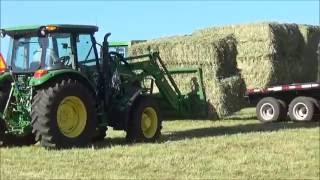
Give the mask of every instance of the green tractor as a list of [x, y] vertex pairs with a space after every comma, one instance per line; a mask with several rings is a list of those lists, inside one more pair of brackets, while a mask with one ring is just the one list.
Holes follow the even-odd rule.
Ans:
[[[107, 127], [111, 127], [116, 130], [123, 130], [127, 132], [126, 139], [130, 142], [153, 142], [159, 137], [162, 125], [163, 114], [168, 110], [181, 117], [206, 116], [206, 101], [202, 83], [202, 73], [200, 68], [189, 68], [168, 70], [165, 66], [157, 52], [151, 52], [145, 55], [124, 58], [121, 53], [109, 51], [108, 37], [110, 33], [105, 34], [103, 45], [96, 43], [94, 33], [99, 30], [97, 26], [77, 25], [46, 25], [42, 26], [30, 26], [1, 29], [1, 37], [8, 35], [11, 39], [8, 56], [6, 61], [0, 56], [0, 141], [4, 144], [31, 144], [39, 141], [42, 146], [49, 148], [65, 148], [85, 146], [94, 140], [99, 140], [105, 138]], [[182, 94], [173, 79], [171, 74], [193, 73], [197, 76], [192, 79], [191, 91], [186, 94]], [[154, 83], [159, 91], [154, 93]], [[100, 58], [97, 47], [101, 46]]]
[[146, 40], [133, 40], [129, 41], [111, 41], [109, 44], [109, 51], [111, 51], [116, 52], [120, 54], [124, 57], [128, 57], [128, 52], [131, 45], [132, 47], [132, 45], [144, 42], [146, 42]]

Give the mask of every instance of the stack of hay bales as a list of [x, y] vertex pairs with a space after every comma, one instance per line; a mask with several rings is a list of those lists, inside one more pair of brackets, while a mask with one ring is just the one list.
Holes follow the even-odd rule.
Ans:
[[[310, 56], [315, 54], [314, 47], [315, 42], [319, 40], [319, 27], [301, 26], [294, 24], [262, 23], [256, 23], [258, 24], [235, 25], [223, 27], [211, 28], [196, 31], [191, 35], [200, 37], [227, 34], [233, 33], [238, 43], [237, 48], [238, 52], [237, 63], [243, 77], [248, 88], [257, 87], [264, 87], [272, 85], [281, 84], [315, 81], [316, 68], [317, 62], [316, 58]], [[306, 43], [311, 45], [313, 47], [306, 47]], [[308, 42], [312, 40], [312, 44]]]
[[[155, 51], [159, 51], [162, 58], [168, 67], [179, 67], [202, 66], [204, 74], [204, 81], [207, 97], [211, 106], [211, 116], [215, 112], [221, 117], [229, 114], [241, 108], [244, 104], [242, 96], [245, 88], [264, 87], [274, 85], [316, 81], [319, 67], [316, 53], [320, 39], [320, 26], [315, 26], [291, 24], [267, 23], [258, 23], [238, 25], [233, 25], [222, 27], [216, 27], [198, 30], [190, 35], [152, 40], [145, 43], [133, 45], [130, 49], [131, 55], [135, 55], [146, 53], [149, 46]], [[179, 86], [185, 91], [189, 86], [184, 76], [176, 79]]]
[[[209, 118], [219, 117], [223, 117], [241, 109], [245, 105], [243, 98], [245, 90], [244, 82], [237, 68], [236, 59], [237, 51], [235, 38], [229, 34], [229, 35], [196, 37], [192, 36], [179, 36], [154, 40], [132, 46], [129, 51], [129, 55], [140, 55], [148, 52], [148, 46], [154, 51], [159, 51], [162, 59], [168, 68], [185, 67], [201, 67], [203, 71], [204, 85], [207, 99], [210, 107], [209, 110]], [[193, 75], [176, 75], [174, 78], [179, 88], [185, 93], [190, 91], [190, 80]]]

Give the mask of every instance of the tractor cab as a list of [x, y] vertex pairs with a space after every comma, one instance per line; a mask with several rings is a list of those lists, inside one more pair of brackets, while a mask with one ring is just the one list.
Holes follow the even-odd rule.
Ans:
[[95, 26], [73, 25], [48, 25], [46, 26], [36, 26], [22, 27], [3, 29], [1, 31], [2, 36], [8, 35], [11, 39], [10, 42], [7, 63], [8, 69], [15, 73], [33, 73], [39, 70], [72, 69], [78, 70], [86, 66], [95, 66], [98, 58], [97, 50], [95, 44], [94, 34], [99, 28]]

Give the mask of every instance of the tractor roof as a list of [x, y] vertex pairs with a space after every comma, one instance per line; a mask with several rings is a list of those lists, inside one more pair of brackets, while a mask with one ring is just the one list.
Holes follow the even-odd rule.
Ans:
[[51, 32], [71, 32], [88, 33], [92, 33], [98, 31], [98, 27], [97, 26], [85, 25], [80, 25], [62, 24], [52, 24], [48, 25], [37, 25], [23, 26], [8, 28], [4, 28], [6, 34], [10, 35], [10, 36], [22, 34], [33, 32], [38, 32], [41, 27], [47, 27], [51, 28]]

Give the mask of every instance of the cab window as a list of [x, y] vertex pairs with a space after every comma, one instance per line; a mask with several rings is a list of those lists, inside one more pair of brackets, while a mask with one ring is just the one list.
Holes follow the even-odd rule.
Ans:
[[66, 65], [71, 65], [69, 64], [73, 62], [73, 56], [71, 48], [71, 38], [70, 34], [66, 34], [62, 33], [60, 34], [56, 34], [54, 37], [54, 45], [55, 43], [57, 47], [54, 49], [57, 49], [57, 52], [56, 52], [59, 58], [65, 61], [69, 61], [70, 62], [65, 62]]
[[95, 65], [95, 61], [96, 59], [94, 51], [94, 46], [92, 42], [91, 35], [89, 34], [79, 34], [77, 38], [77, 51], [78, 63], [80, 64], [91, 65]]
[[73, 61], [73, 56], [71, 51], [70, 34], [58, 33], [54, 33], [52, 34], [48, 34], [48, 36], [42, 37], [35, 36], [16, 38], [13, 41], [13, 47], [10, 54], [11, 59], [11, 64], [13, 71], [18, 72], [24, 72], [28, 71], [33, 72], [40, 68], [47, 68], [54, 67], [57, 65], [66, 65], [63, 67], [68, 67]]

